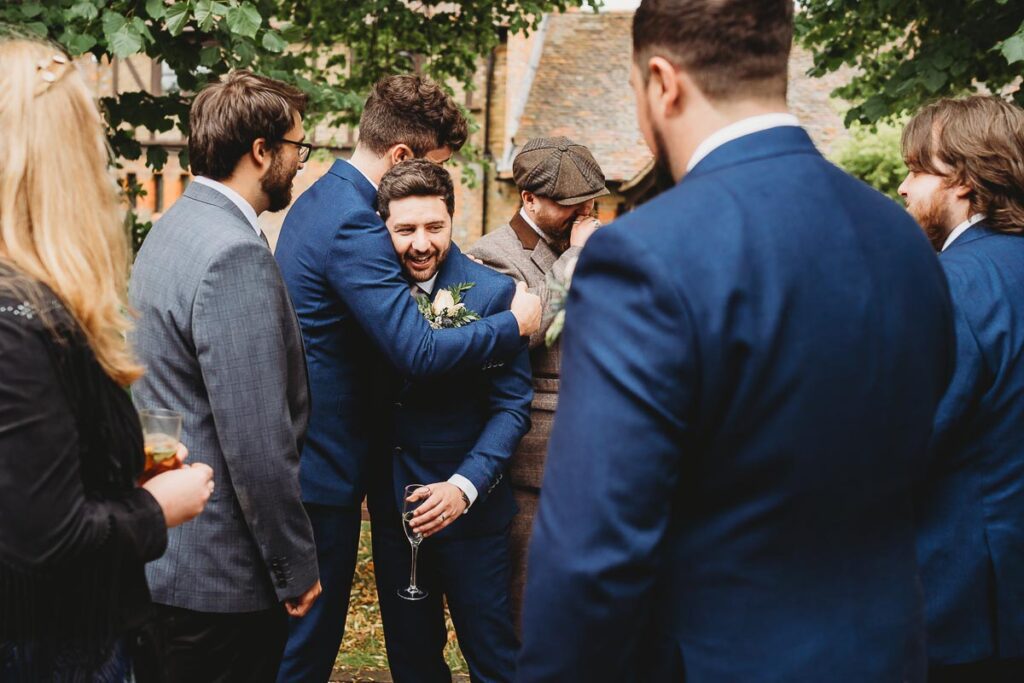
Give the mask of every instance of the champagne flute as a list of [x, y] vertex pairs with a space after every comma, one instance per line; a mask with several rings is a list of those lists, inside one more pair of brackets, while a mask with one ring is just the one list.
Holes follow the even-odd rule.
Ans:
[[182, 428], [182, 415], [176, 411], [161, 409], [143, 409], [139, 412], [144, 438], [145, 465], [142, 479], [148, 479], [165, 470], [174, 469], [177, 462], [175, 458]]
[[421, 484], [412, 484], [404, 487], [403, 510], [402, 518], [404, 532], [411, 546], [411, 562], [410, 585], [397, 591], [400, 598], [413, 601], [424, 599], [428, 596], [427, 592], [417, 586], [416, 579], [418, 548], [423, 539], [422, 533], [415, 530], [410, 526], [414, 512], [427, 498], [412, 501], [408, 500], [415, 492], [426, 487]]

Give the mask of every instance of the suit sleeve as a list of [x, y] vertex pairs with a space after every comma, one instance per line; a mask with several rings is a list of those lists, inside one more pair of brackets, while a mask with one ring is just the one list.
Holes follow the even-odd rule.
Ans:
[[434, 331], [420, 313], [403, 278], [386, 229], [376, 212], [365, 209], [350, 214], [343, 226], [337, 230], [323, 269], [333, 290], [348, 307], [363, 329], [399, 372], [413, 379], [432, 378], [452, 371], [476, 367], [493, 358], [504, 358], [514, 355], [522, 345], [517, 321], [511, 313], [506, 311], [461, 328]]
[[[485, 370], [489, 377], [490, 386], [489, 399], [490, 417], [477, 441], [456, 472], [472, 482], [478, 493], [477, 502], [486, 499], [489, 489], [499, 481], [503, 471], [516, 449], [520, 441], [530, 428], [530, 405], [533, 395], [531, 370], [528, 349], [524, 347], [517, 355], [500, 367]], [[514, 294], [514, 285], [510, 282], [495, 296], [501, 300], [488, 306], [488, 310], [507, 310]]]
[[693, 414], [698, 381], [697, 348], [687, 307], [671, 286], [673, 279], [660, 262], [628, 241], [628, 233], [607, 229], [592, 237], [576, 269], [567, 308], [559, 405], [547, 456], [545, 477], [529, 552], [530, 562], [524, 609], [523, 643], [518, 670], [523, 681], [629, 680], [631, 657], [637, 646], [637, 627], [648, 619], [661, 541], [665, 535]]
[[209, 266], [197, 292], [193, 308], [193, 329], [197, 355], [215, 424], [218, 440], [241, 511], [268, 568], [279, 568], [271, 576], [279, 601], [298, 597], [317, 581], [318, 573], [312, 528], [300, 500], [298, 446], [293, 433], [287, 394], [288, 366], [281, 328], [283, 315], [293, 315], [270, 250], [255, 242], [238, 243], [218, 254]]
[[958, 450], [962, 445], [965, 426], [982, 396], [991, 384], [993, 377], [985, 358], [977, 335], [978, 331], [966, 314], [966, 309], [971, 308], [970, 295], [972, 289], [966, 276], [955, 266], [945, 263], [940, 259], [943, 263], [953, 302], [953, 310], [956, 344], [956, 360], [953, 376], [936, 412], [932, 441], [932, 452], [941, 460], [944, 453]]
[[[545, 343], [545, 335], [555, 316], [555, 312], [551, 304], [553, 296], [547, 285], [547, 281], [539, 281], [530, 286], [523, 274], [511, 259], [498, 250], [486, 249], [475, 250], [471, 249], [469, 253], [480, 259], [489, 267], [518, 281], [526, 282], [529, 292], [538, 296], [542, 303], [542, 318], [540, 328], [530, 337], [529, 348], [533, 349]], [[582, 251], [582, 247], [569, 247], [555, 262], [552, 267], [551, 275], [564, 283], [566, 266], [577, 259]]]
[[47, 568], [80, 561], [95, 554], [130, 556], [143, 563], [160, 557], [166, 547], [167, 534], [163, 512], [154, 498], [145, 490], [137, 487], [118, 500], [87, 498], [82, 484], [79, 460], [79, 438], [73, 410], [61, 385], [46, 345], [39, 332], [0, 314], [0, 426], [0, 519], [8, 520], [0, 534], [0, 561], [22, 569]]

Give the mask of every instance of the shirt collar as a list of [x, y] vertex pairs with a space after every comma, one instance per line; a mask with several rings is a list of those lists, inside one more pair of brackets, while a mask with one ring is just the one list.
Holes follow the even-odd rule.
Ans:
[[968, 229], [985, 218], [984, 214], [978, 213], [971, 215], [968, 219], [957, 226], [951, 231], [942, 247], [942, 251], [944, 251], [959, 237]]
[[432, 295], [436, 282], [438, 275], [436, 272], [435, 275], [426, 281], [420, 282], [415, 283], [419, 288], [425, 291], [428, 295]]
[[258, 222], [258, 218], [256, 213], [252, 206], [237, 192], [228, 186], [220, 182], [204, 176], [195, 176], [194, 182], [207, 186], [219, 192], [228, 198], [232, 203], [236, 205], [248, 221], [253, 229], [258, 235], [262, 235]]
[[347, 160], [344, 160], [348, 163], [368, 181], [374, 189], [375, 191], [379, 190], [379, 185], [370, 178], [364, 171], [354, 164]]
[[716, 149], [726, 143], [744, 136], [772, 128], [784, 126], [800, 126], [799, 121], [793, 114], [779, 112], [749, 117], [733, 123], [722, 128], [713, 133], [701, 142], [695, 150], [687, 165], [687, 173], [691, 170], [703, 159]]
[[546, 243], [550, 244], [550, 236], [543, 232], [525, 211], [525, 207], [521, 207], [519, 213], [523, 219], [541, 238]]

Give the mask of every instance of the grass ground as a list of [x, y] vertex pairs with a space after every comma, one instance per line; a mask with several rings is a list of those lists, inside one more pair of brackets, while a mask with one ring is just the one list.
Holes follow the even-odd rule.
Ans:
[[[353, 670], [384, 670], [388, 668], [382, 627], [373, 574], [373, 564], [370, 548], [370, 524], [364, 521], [361, 532], [357, 566], [352, 591], [344, 638], [336, 662], [336, 669]], [[459, 649], [454, 629], [446, 613], [446, 622], [448, 626], [448, 643], [445, 650], [446, 659], [453, 673], [466, 673], [468, 669]]]

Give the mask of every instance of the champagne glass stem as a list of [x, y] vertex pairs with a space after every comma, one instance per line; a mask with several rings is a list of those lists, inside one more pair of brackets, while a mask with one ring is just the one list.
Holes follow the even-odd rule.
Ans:
[[416, 572], [417, 568], [418, 546], [413, 544], [411, 547], [412, 552], [411, 561], [410, 586], [411, 592], [417, 592], [418, 588], [416, 584]]

